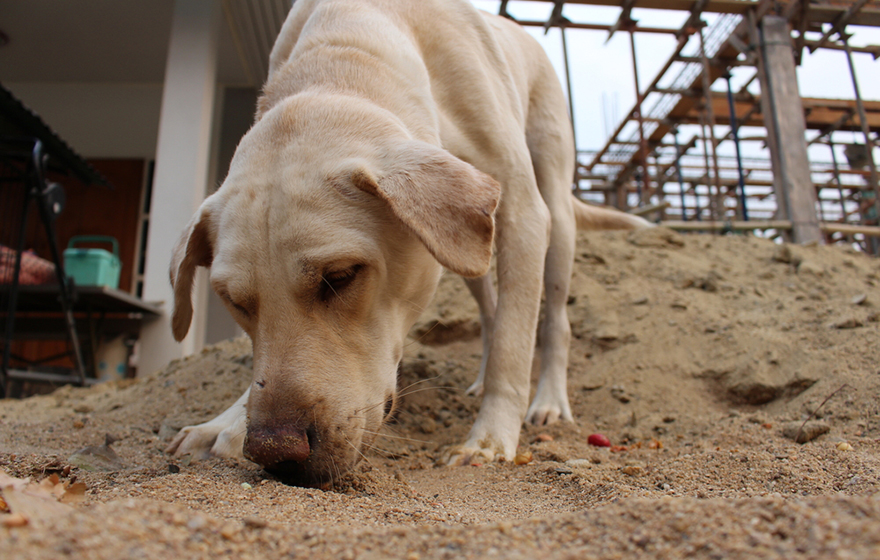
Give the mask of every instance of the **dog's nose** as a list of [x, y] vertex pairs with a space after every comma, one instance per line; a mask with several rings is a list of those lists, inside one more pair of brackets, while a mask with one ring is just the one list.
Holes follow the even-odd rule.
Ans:
[[308, 459], [312, 450], [309, 440], [309, 430], [295, 425], [277, 425], [275, 426], [249, 426], [247, 432], [243, 449], [245, 457], [269, 470], [285, 470], [283, 466], [302, 463]]

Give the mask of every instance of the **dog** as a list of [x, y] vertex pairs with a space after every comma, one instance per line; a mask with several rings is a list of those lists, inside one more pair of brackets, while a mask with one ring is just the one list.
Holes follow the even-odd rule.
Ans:
[[[210, 422], [182, 429], [166, 450], [177, 455], [245, 457], [293, 484], [314, 485], [330, 482], [358, 462], [395, 406], [397, 373], [408, 331], [431, 300], [444, 267], [464, 277], [480, 308], [484, 355], [477, 381], [468, 391], [483, 395], [480, 411], [466, 441], [450, 449], [446, 462], [454, 466], [514, 457], [523, 420], [539, 425], [572, 418], [565, 384], [570, 331], [566, 308], [577, 229], [639, 228], [649, 224], [640, 218], [583, 204], [571, 195], [576, 155], [566, 101], [553, 68], [539, 44], [512, 21], [478, 11], [465, 0], [297, 0], [287, 18], [270, 56], [270, 69], [253, 126], [241, 140], [222, 186], [202, 203], [173, 252], [170, 273], [174, 296], [172, 330], [179, 341], [187, 334], [192, 314], [191, 293], [196, 267], [209, 267], [212, 287], [253, 342], [254, 378], [248, 390], [227, 410]], [[532, 404], [528, 402], [542, 288], [546, 302], [541, 334], [540, 378]], [[494, 250], [498, 291], [488, 273]]]

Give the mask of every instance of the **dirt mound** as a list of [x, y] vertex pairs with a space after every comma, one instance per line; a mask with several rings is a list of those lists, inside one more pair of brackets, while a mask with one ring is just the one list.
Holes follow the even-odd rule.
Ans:
[[[879, 261], [839, 247], [780, 246], [754, 237], [681, 235], [660, 228], [633, 233], [598, 233], [580, 236], [568, 310], [573, 332], [568, 383], [576, 423], [524, 429], [519, 448], [528, 465], [502, 463], [455, 469], [434, 466], [446, 446], [464, 439], [480, 403], [464, 393], [479, 369], [481, 347], [476, 306], [458, 277], [445, 275], [433, 303], [413, 330], [399, 384], [404, 397], [396, 418], [361, 465], [329, 489], [288, 488], [249, 462], [214, 459], [203, 462], [174, 461], [161, 450], [179, 427], [211, 418], [233, 402], [249, 383], [252, 359], [248, 340], [228, 341], [133, 382], [61, 391], [21, 401], [0, 401], [0, 468], [13, 476], [41, 478], [52, 473], [87, 484], [87, 500], [69, 515], [34, 520], [26, 527], [0, 527], [0, 549], [11, 558], [221, 555], [268, 557], [290, 554], [345, 558], [524, 557], [555, 550], [559, 556], [608, 557], [638, 553], [734, 558], [876, 556], [880, 545], [880, 416]], [[101, 445], [108, 433], [121, 468], [95, 472], [70, 459], [78, 449]], [[614, 448], [589, 447], [587, 434], [605, 433]]]

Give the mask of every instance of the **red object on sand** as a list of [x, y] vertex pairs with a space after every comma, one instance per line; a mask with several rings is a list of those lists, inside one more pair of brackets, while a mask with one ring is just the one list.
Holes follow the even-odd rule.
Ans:
[[599, 447], [611, 447], [610, 441], [605, 435], [599, 434], [591, 434], [588, 438], [588, 444]]

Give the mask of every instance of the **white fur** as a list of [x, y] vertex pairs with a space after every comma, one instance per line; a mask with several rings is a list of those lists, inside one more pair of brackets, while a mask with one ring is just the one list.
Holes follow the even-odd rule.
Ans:
[[[211, 282], [254, 343], [255, 384], [230, 409], [208, 423], [185, 428], [169, 447], [168, 452], [240, 456], [246, 415], [249, 430], [281, 420], [336, 430], [322, 439], [324, 469], [342, 469], [354, 462], [382, 423], [382, 404], [395, 389], [395, 373], [407, 332], [434, 293], [442, 265], [469, 278], [468, 285], [480, 305], [484, 350], [479, 376], [469, 392], [483, 394], [482, 407], [468, 438], [448, 453], [450, 465], [514, 457], [523, 419], [539, 425], [572, 418], [565, 385], [570, 331], [566, 310], [577, 226], [593, 229], [642, 227], [644, 220], [584, 205], [570, 196], [575, 154], [565, 100], [554, 71], [539, 45], [513, 22], [474, 10], [465, 0], [297, 0], [270, 56], [271, 69], [254, 126], [241, 142], [222, 188], [207, 200], [182, 237], [171, 266], [175, 293], [175, 336], [182, 337], [189, 325], [191, 276], [195, 266], [212, 266]], [[354, 287], [319, 304], [320, 276], [351, 268], [363, 264]], [[529, 385], [542, 287], [546, 302], [537, 393], [529, 407]], [[497, 295], [487, 272], [494, 247], [497, 261]]]

